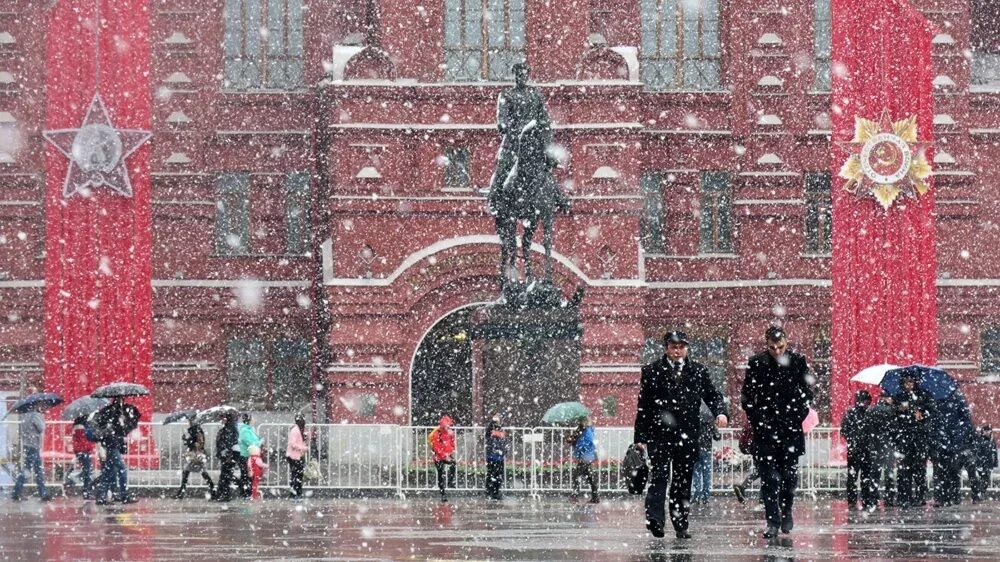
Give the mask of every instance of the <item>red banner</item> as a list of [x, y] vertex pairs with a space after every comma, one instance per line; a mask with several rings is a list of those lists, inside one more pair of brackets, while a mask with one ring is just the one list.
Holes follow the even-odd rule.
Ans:
[[[832, 369], [831, 393], [833, 422], [838, 424], [857, 386], [849, 379], [864, 367], [885, 363], [906, 364], [916, 362], [934, 365], [937, 353], [934, 192], [929, 178], [910, 181], [922, 174], [911, 168], [897, 185], [901, 193], [882, 187], [892, 174], [894, 157], [918, 167], [921, 155], [931, 162], [933, 107], [931, 53], [931, 32], [925, 18], [905, 0], [832, 0], [832, 87], [833, 156]], [[877, 145], [874, 133], [900, 134]], [[884, 149], [889, 168], [883, 168], [877, 156]], [[856, 118], [869, 119], [870, 130], [860, 125]], [[877, 146], [857, 142], [859, 133]], [[843, 166], [854, 153], [856, 166]], [[915, 142], [900, 142], [909, 133]], [[869, 163], [867, 172], [862, 171], [861, 160]], [[915, 116], [916, 132], [912, 130], [913, 121], [903, 123]], [[857, 179], [852, 183], [839, 174]]]
[[[49, 10], [47, 38], [47, 118], [46, 191], [45, 390], [61, 393], [67, 402], [92, 392], [97, 386], [115, 381], [136, 382], [150, 387], [152, 353], [150, 188], [149, 145], [140, 143], [138, 131], [149, 131], [151, 124], [149, 0], [56, 0]], [[146, 420], [152, 411], [149, 397], [136, 402]], [[97, 94], [104, 105], [94, 103]]]

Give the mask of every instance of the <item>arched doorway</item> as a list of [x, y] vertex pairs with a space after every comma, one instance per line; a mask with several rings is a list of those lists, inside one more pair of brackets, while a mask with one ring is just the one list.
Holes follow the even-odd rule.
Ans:
[[457, 425], [473, 425], [473, 360], [471, 330], [471, 316], [479, 305], [471, 305], [451, 312], [437, 322], [420, 342], [411, 365], [410, 403], [411, 423], [415, 425], [436, 425], [443, 414], [449, 415]]

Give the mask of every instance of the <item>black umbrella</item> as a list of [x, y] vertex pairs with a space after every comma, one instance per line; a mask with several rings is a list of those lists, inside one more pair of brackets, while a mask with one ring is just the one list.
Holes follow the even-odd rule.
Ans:
[[170, 414], [163, 419], [163, 426], [171, 423], [177, 422], [184, 419], [194, 419], [197, 413], [197, 410], [184, 410], [180, 411], [177, 411]]
[[4, 418], [11, 413], [15, 413], [20, 414], [38, 405], [42, 405], [45, 409], [63, 403], [63, 398], [57, 394], [53, 393], [43, 393], [32, 394], [21, 399], [14, 403], [5, 415]]
[[87, 416], [103, 407], [109, 403], [108, 398], [95, 398], [91, 396], [83, 396], [70, 403], [63, 411], [61, 416], [63, 420], [74, 420], [80, 417]]
[[149, 395], [148, 389], [144, 386], [140, 384], [123, 382], [115, 382], [100, 387], [93, 392], [91, 396], [97, 398], [111, 398]]
[[230, 413], [234, 415], [238, 414], [238, 410], [236, 408], [226, 405], [219, 405], [197, 413], [195, 420], [197, 424], [220, 422]]

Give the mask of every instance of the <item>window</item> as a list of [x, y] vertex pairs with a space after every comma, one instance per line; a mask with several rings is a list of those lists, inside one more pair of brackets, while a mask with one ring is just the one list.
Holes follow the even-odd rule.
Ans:
[[727, 253], [732, 252], [730, 176], [728, 173], [716, 172], [706, 172], [701, 174], [700, 249], [701, 253]]
[[216, 184], [216, 207], [215, 254], [221, 256], [233, 256], [246, 255], [250, 252], [249, 243], [249, 174], [242, 173], [238, 174], [224, 174], [219, 177]]
[[445, 168], [445, 189], [452, 190], [470, 190], [473, 188], [470, 170], [470, 156], [469, 149], [465, 147], [447, 147], [445, 150], [445, 155], [447, 162]]
[[600, 400], [602, 412], [602, 416], [605, 417], [613, 418], [617, 416], [618, 408], [618, 398], [615, 396], [607, 396]]
[[376, 409], [378, 402], [377, 396], [373, 394], [363, 394], [359, 397], [358, 404], [358, 416], [364, 418], [374, 418], [376, 415]]
[[444, 44], [445, 78], [451, 81], [473, 81], [482, 80], [499, 81], [512, 79], [511, 66], [516, 62], [524, 60], [525, 36], [525, 17], [524, 0], [445, 0]]
[[983, 328], [981, 335], [981, 375], [1000, 375], [1000, 326], [992, 326]]
[[291, 337], [280, 337], [272, 339], [262, 336], [239, 336], [229, 340], [227, 344], [227, 402], [236, 407], [254, 410], [296, 410], [309, 403], [311, 395], [311, 367], [309, 341], [303, 338]]
[[831, 178], [830, 173], [807, 173], [805, 181], [806, 210], [805, 223], [805, 253], [810, 254], [820, 254], [825, 255], [831, 253], [832, 219]]
[[719, 9], [717, 0], [705, 0], [698, 2], [686, 2], [678, 0], [641, 0], [641, 68], [642, 80], [651, 90], [711, 90], [720, 87], [720, 46], [718, 28]]
[[644, 201], [644, 211], [640, 223], [640, 241], [644, 252], [648, 254], [665, 254], [665, 248], [663, 236], [662, 175], [657, 173], [647, 173], [642, 175], [641, 185]]
[[303, 76], [303, 0], [225, 0], [224, 11], [224, 89], [233, 90], [271, 89], [282, 90], [293, 90], [302, 86]]
[[831, 67], [830, 63], [832, 34], [831, 25], [831, 6], [830, 0], [814, 0], [814, 86], [815, 90], [825, 92], [830, 91], [832, 87], [831, 76]]
[[285, 250], [287, 254], [301, 255], [310, 252], [310, 178], [308, 173], [302, 172], [295, 172], [287, 175], [284, 182], [285, 201]]
[[971, 84], [993, 90], [1000, 90], [1000, 16], [1000, 0], [971, 0], [970, 5], [971, 26], [970, 35], [970, 46], [972, 50], [971, 73]]

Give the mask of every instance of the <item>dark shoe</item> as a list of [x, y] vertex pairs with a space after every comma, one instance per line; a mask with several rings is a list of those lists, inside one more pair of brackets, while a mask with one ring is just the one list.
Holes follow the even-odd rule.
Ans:
[[647, 520], [646, 527], [655, 538], [661, 538], [665, 536], [663, 523], [651, 520]]
[[53, 500], [54, 498], [55, 497], [50, 494], [47, 493], [40, 496], [40, 501], [44, 502], [48, 502]]
[[126, 504], [131, 504], [136, 503], [138, 502], [138, 498], [137, 498], [133, 495], [129, 494], [131, 495], [125, 496], [124, 498], [118, 499], [119, 503]]
[[595, 504], [600, 503], [600, 499], [599, 498], [597, 495], [593, 495], [591, 498], [589, 503]]
[[172, 499], [180, 500], [185, 498], [185, 494], [183, 490], [179, 490], [179, 491], [172, 495]]
[[104, 499], [97, 499], [95, 502], [96, 505], [108, 505], [110, 502], [108, 500]]
[[677, 530], [675, 533], [676, 538], [679, 539], [691, 539], [692, 535], [686, 530]]
[[777, 537], [778, 533], [778, 527], [773, 525], [767, 525], [767, 526], [763, 534], [763, 538], [768, 539], [772, 539]]
[[794, 526], [792, 515], [788, 514], [782, 518], [780, 529], [781, 529], [782, 533], [787, 534], [791, 532]]
[[11, 498], [12, 501], [17, 502], [23, 501], [23, 499], [21, 496], [17, 495], [12, 495]]
[[442, 495], [440, 499], [441, 502], [444, 503], [449, 501], [447, 497], [443, 495]]
[[736, 484], [733, 488], [734, 493], [738, 501], [742, 504], [746, 504], [746, 499], [744, 487], [742, 485]]
[[85, 500], [90, 500], [94, 499], [93, 495], [89, 493], [84, 493], [81, 497]]

